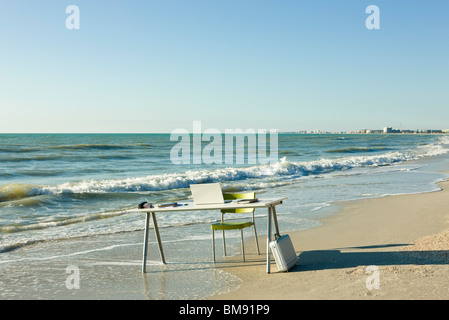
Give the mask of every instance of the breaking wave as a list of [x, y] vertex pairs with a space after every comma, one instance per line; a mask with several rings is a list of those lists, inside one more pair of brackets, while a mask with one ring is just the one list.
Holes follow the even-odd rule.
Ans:
[[413, 150], [401, 152], [398, 151], [375, 155], [342, 157], [333, 159], [323, 158], [318, 160], [302, 162], [290, 162], [284, 157], [277, 164], [259, 165], [243, 168], [232, 167], [215, 169], [199, 170], [191, 170], [180, 173], [174, 173], [122, 179], [88, 180], [77, 182], [68, 182], [53, 186], [37, 186], [26, 184], [9, 184], [0, 186], [0, 202], [8, 201], [47, 194], [94, 193], [137, 192], [169, 190], [173, 189], [188, 188], [191, 184], [219, 182], [223, 183], [248, 180], [261, 181], [265, 183], [279, 183], [311, 175], [315, 175], [357, 168], [386, 166], [405, 161], [414, 160], [424, 157], [444, 154], [448, 152], [449, 137], [442, 137], [438, 143], [420, 146]]

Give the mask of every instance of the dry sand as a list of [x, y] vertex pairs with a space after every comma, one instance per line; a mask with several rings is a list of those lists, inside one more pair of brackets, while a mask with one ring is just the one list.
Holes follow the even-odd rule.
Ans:
[[238, 276], [244, 282], [239, 289], [230, 293], [212, 297], [212, 299], [241, 299], [245, 300], [262, 299], [443, 299], [449, 299], [449, 233], [449, 182], [440, 183], [441, 191], [410, 195], [400, 195], [342, 203], [340, 212], [322, 219], [323, 224], [316, 228], [290, 233], [295, 249], [299, 255], [298, 266], [286, 273], [277, 272], [276, 264], [272, 264], [272, 274], [265, 274], [265, 255], [249, 255], [255, 251], [248, 242], [247, 263], [223, 263], [222, 268]]

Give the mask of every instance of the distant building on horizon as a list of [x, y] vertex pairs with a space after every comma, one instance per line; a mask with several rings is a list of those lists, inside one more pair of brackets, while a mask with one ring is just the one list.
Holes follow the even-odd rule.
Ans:
[[401, 131], [402, 130], [396, 129], [391, 128], [393, 127], [384, 127], [383, 132], [384, 133], [400, 133]]

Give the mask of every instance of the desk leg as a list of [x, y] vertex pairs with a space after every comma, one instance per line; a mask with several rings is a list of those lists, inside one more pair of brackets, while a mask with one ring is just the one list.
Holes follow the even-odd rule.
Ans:
[[266, 272], [269, 273], [270, 273], [270, 267], [271, 269], [270, 262], [270, 251], [271, 233], [271, 217], [272, 211], [271, 207], [272, 206], [268, 207], [267, 227], [267, 261]]
[[146, 213], [146, 220], [145, 227], [144, 240], [143, 253], [142, 272], [145, 273], [146, 271], [146, 262], [147, 256], [148, 238], [148, 233], [149, 227], [150, 213]]
[[166, 263], [163, 251], [162, 244], [161, 240], [157, 223], [156, 218], [156, 216], [154, 212], [151, 212], [155, 231], [158, 244], [160, 254], [161, 258], [163, 264], [167, 264]]
[[274, 205], [272, 208], [272, 210], [273, 220], [275, 228], [275, 236], [276, 234], [275, 238], [278, 237], [280, 237], [279, 225], [278, 224], [276, 210]]

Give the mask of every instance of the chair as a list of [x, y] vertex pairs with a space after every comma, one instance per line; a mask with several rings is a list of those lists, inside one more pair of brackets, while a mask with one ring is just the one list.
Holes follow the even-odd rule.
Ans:
[[[255, 237], [258, 255], [260, 253], [254, 215], [255, 208], [239, 208], [237, 209], [233, 209], [221, 210], [222, 215], [221, 222], [219, 223], [212, 224], [211, 227], [213, 235], [213, 256], [214, 262], [216, 261], [215, 256], [215, 230], [223, 230], [223, 247], [225, 257], [226, 255], [226, 251], [225, 230], [241, 230], [241, 240], [242, 254], [243, 262], [245, 262], [245, 257], [243, 235], [243, 229], [249, 227], [254, 226]], [[234, 222], [224, 222], [224, 215], [229, 213], [252, 213], [252, 221]], [[246, 199], [255, 199], [255, 192], [249, 192], [247, 193], [224, 193], [223, 196], [225, 200]]]

